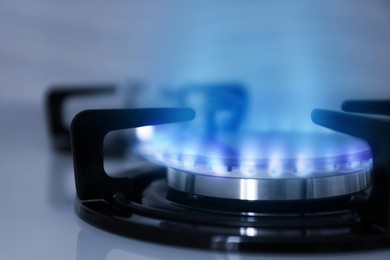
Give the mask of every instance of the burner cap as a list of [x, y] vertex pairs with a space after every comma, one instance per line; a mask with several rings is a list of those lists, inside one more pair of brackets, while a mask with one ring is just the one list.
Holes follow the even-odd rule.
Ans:
[[372, 166], [372, 155], [370, 147], [363, 141], [346, 135], [322, 133], [312, 133], [271, 132], [267, 133], [251, 133], [235, 135], [212, 137], [193, 137], [172, 138], [168, 135], [159, 135], [151, 141], [140, 145], [141, 152], [153, 160], [168, 167], [168, 185], [177, 190], [205, 196], [249, 200], [290, 200], [313, 199], [347, 195], [367, 189], [370, 183], [370, 173]]

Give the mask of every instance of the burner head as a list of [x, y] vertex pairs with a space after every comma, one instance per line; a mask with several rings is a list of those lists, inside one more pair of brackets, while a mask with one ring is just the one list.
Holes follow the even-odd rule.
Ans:
[[321, 133], [300, 133], [272, 132], [266, 133], [231, 135], [215, 137], [192, 137], [173, 138], [169, 135], [158, 135], [149, 142], [141, 144], [140, 148], [141, 152], [153, 160], [168, 167], [168, 184], [171, 188], [188, 193], [205, 196], [246, 200], [291, 200], [314, 199], [342, 196], [359, 192], [367, 189], [370, 185], [370, 176], [373, 162], [370, 147], [363, 141], [346, 135]]

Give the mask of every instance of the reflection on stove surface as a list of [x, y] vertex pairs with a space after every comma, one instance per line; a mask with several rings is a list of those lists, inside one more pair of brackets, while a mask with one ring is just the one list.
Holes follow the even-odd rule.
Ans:
[[88, 259], [104, 260], [125, 259], [150, 260], [168, 260], [177, 259], [183, 256], [188, 260], [197, 260], [201, 259], [210, 260], [253, 260], [257, 259], [278, 260], [284, 260], [291, 259], [296, 260], [305, 259], [328, 260], [340, 257], [345, 260], [361, 260], [369, 258], [371, 260], [380, 260], [388, 258], [388, 251], [381, 251], [381, 250], [361, 252], [315, 254], [284, 254], [280, 251], [278, 254], [264, 253], [259, 253], [255, 254], [249, 253], [226, 252], [194, 249], [188, 249], [180, 247], [170, 246], [147, 242], [126, 238], [103, 231], [92, 226], [78, 219], [78, 223], [81, 229], [78, 236], [77, 249], [77, 260]]

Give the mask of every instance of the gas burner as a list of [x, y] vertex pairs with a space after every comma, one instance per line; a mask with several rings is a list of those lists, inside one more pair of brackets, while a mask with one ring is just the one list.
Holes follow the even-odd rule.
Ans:
[[343, 196], [366, 190], [370, 185], [370, 181], [372, 165], [372, 154], [368, 145], [361, 140], [349, 136], [336, 134], [275, 132], [251, 134], [245, 133], [240, 133], [233, 135], [196, 138], [193, 134], [187, 138], [179, 137], [175, 134], [169, 135], [164, 132], [164, 137], [159, 136], [158, 131], [155, 138], [141, 145], [139, 149], [149, 158], [168, 167], [167, 181], [169, 186], [176, 190], [198, 195], [221, 198], [247, 200], [295, 200], [318, 199]]
[[[386, 247], [390, 246], [389, 186], [388, 135], [390, 128], [388, 123], [377, 119], [330, 111], [315, 110], [312, 115], [315, 122], [366, 140], [370, 146], [354, 138], [329, 135], [313, 136], [316, 145], [306, 146], [314, 149], [330, 140], [343, 148], [329, 154], [320, 152], [305, 156], [291, 156], [288, 151], [294, 151], [294, 146], [285, 149], [286, 153], [277, 160], [277, 171], [272, 169], [275, 162], [271, 156], [239, 154], [240, 145], [236, 146], [217, 157], [221, 163], [214, 167], [214, 154], [206, 149], [203, 153], [191, 154], [177, 146], [173, 148], [167, 146], [151, 154], [153, 158], [169, 165], [169, 171], [165, 167], [148, 163], [136, 170], [129, 171], [116, 178], [107, 175], [103, 167], [103, 139], [108, 132], [121, 129], [191, 120], [194, 116], [194, 111], [185, 108], [169, 109], [156, 109], [87, 110], [78, 114], [72, 122], [71, 133], [77, 193], [76, 212], [85, 221], [100, 228], [122, 235], [146, 240], [183, 246], [227, 250], [262, 251], [284, 250], [297, 251], [329, 251], [356, 250]], [[220, 192], [222, 186], [227, 190], [234, 189], [237, 191]], [[190, 165], [185, 157], [192, 155]], [[359, 107], [365, 107], [368, 103], [361, 102]], [[306, 162], [300, 169], [300, 159]], [[255, 145], [256, 150], [267, 147]], [[305, 171], [303, 166], [310, 165]]]

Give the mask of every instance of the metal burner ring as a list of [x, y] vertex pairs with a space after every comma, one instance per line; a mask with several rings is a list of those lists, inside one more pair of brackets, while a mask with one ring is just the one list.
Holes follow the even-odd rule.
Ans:
[[191, 173], [169, 168], [167, 175], [167, 182], [169, 187], [176, 190], [187, 193], [218, 198], [246, 200], [253, 201], [264, 201], [275, 200], [277, 201], [292, 200], [321, 199], [347, 195], [366, 190], [371, 185], [371, 169], [364, 169], [351, 173], [320, 177], [307, 178], [253, 179], [214, 176]]

